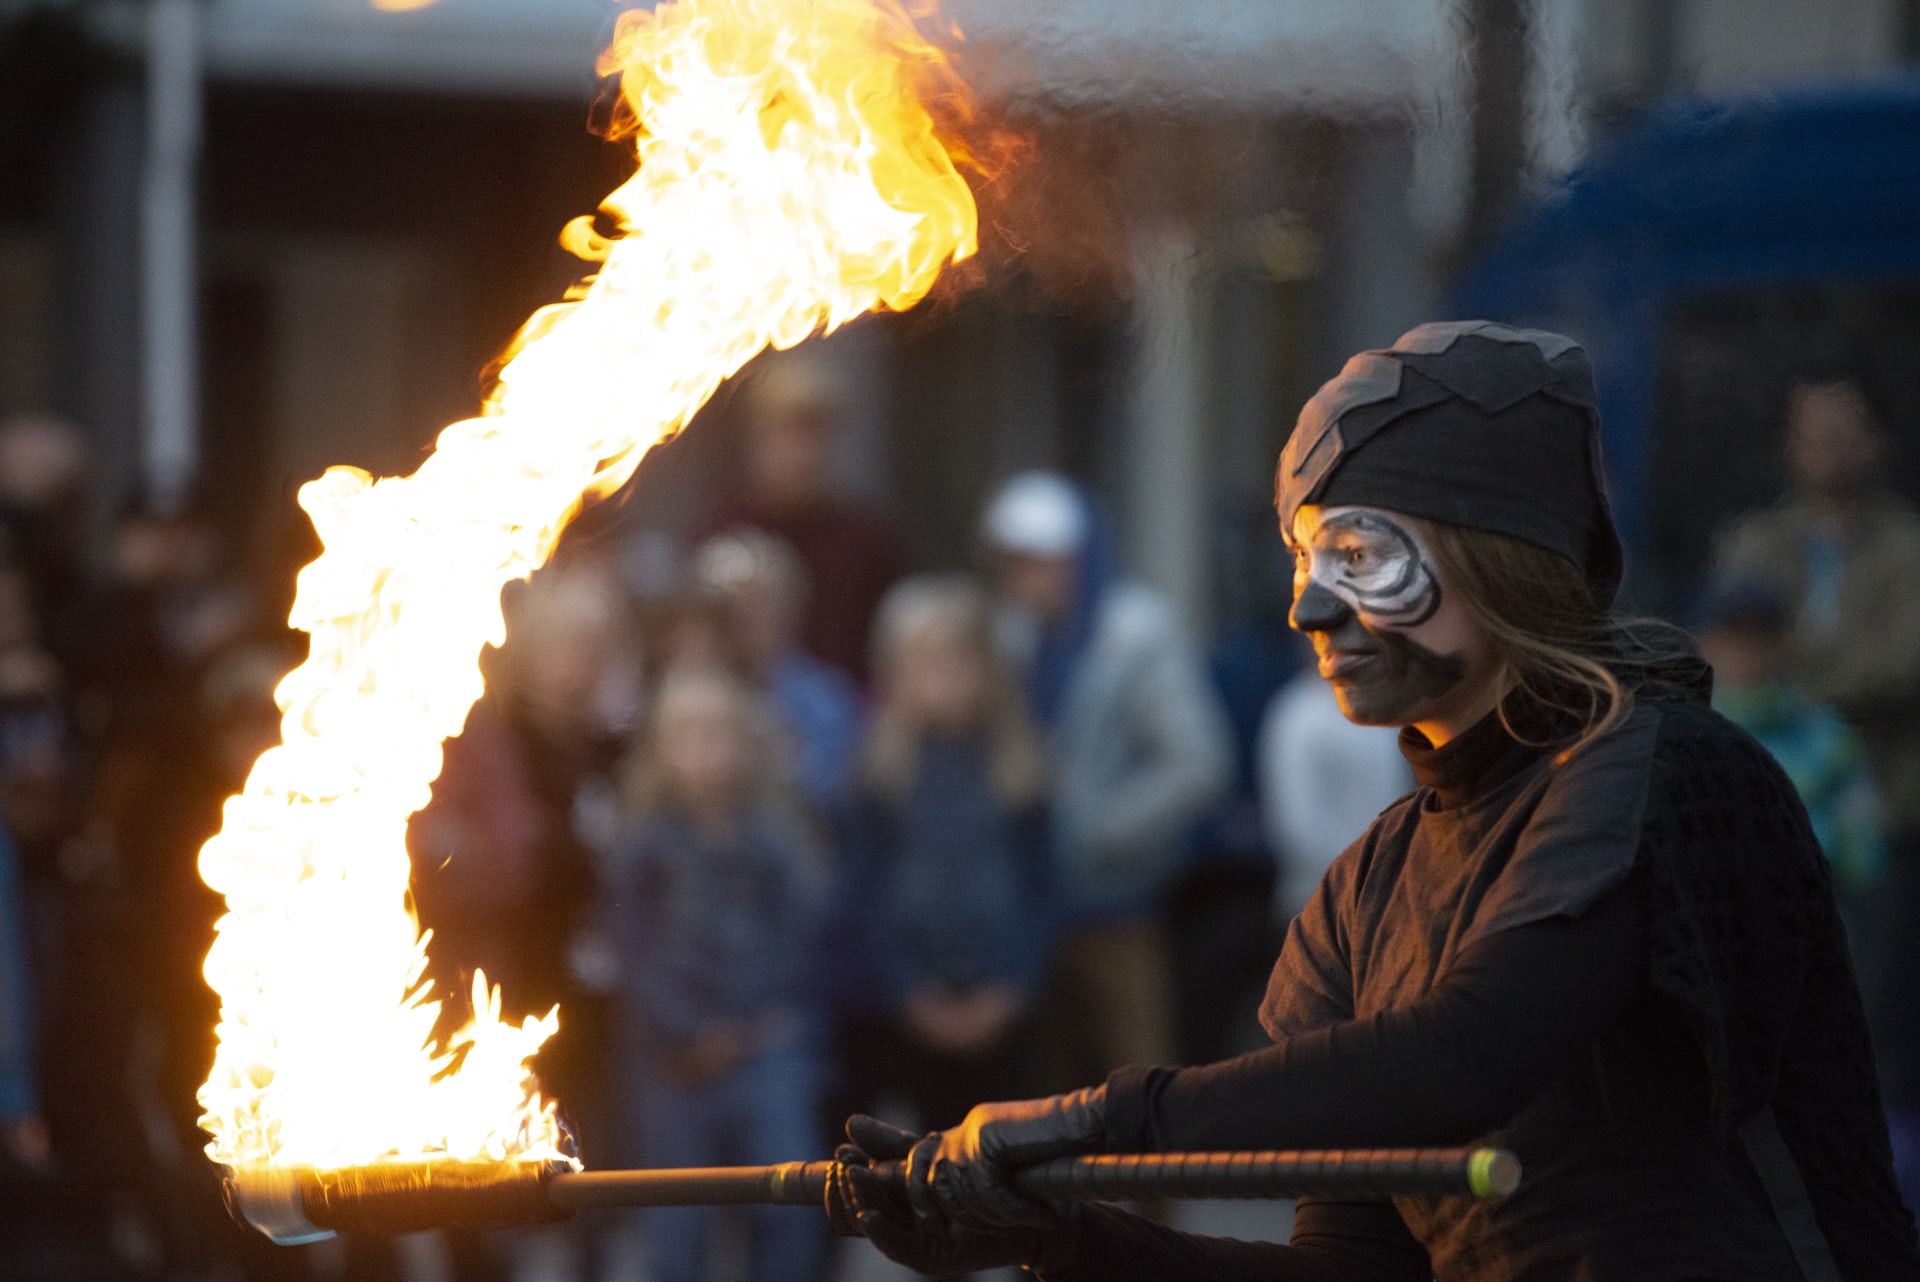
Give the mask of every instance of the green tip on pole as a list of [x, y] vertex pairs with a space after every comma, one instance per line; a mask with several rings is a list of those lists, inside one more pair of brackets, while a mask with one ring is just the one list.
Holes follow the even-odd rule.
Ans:
[[1511, 1153], [1500, 1149], [1485, 1148], [1474, 1151], [1469, 1162], [1469, 1185], [1474, 1196], [1484, 1201], [1507, 1197], [1518, 1187], [1521, 1172], [1519, 1160]]

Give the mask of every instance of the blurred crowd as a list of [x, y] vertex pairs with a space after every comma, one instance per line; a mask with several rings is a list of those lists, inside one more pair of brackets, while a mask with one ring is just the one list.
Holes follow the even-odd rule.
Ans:
[[[890, 517], [835, 491], [829, 464], [847, 393], [826, 367], [794, 356], [767, 364], [746, 390], [745, 474], [690, 535], [637, 571], [616, 510], [507, 599], [510, 645], [486, 656], [488, 683], [410, 835], [414, 890], [440, 991], [463, 997], [482, 968], [519, 1012], [562, 1007], [562, 1029], [536, 1064], [593, 1166], [742, 1165], [826, 1156], [850, 1111], [931, 1128], [955, 1123], [971, 1103], [1086, 1085], [1125, 1063], [1208, 1060], [1255, 1045], [1254, 1008], [1283, 931], [1333, 857], [1412, 782], [1392, 731], [1349, 726], [1284, 624], [1284, 568], [1266, 614], [1194, 639], [1170, 603], [1125, 575], [1099, 503], [1076, 480], [1043, 471], [1012, 476], [983, 504], [971, 570], [908, 575]], [[418, 1270], [382, 1240], [284, 1251], [228, 1222], [195, 1125], [194, 1093], [210, 1062], [216, 1002], [198, 976], [219, 902], [198, 880], [194, 857], [257, 754], [278, 737], [273, 687], [302, 651], [200, 505], [132, 499], [98, 532], [95, 464], [74, 428], [46, 418], [0, 423], [0, 1215], [19, 1277], [399, 1277]], [[1888, 438], [1861, 383], [1842, 370], [1810, 371], [1787, 406], [1789, 496], [1728, 529], [1693, 623], [1718, 675], [1716, 704], [1766, 744], [1804, 795], [1842, 891], [1910, 1196], [1920, 1173], [1920, 562], [1920, 516], [1885, 487]], [[626, 1226], [655, 1282], [733, 1275], [805, 1282], [830, 1270], [823, 1221], [790, 1211], [649, 1211]], [[440, 1247], [461, 1279], [514, 1276], [512, 1240], [454, 1235]], [[613, 1236], [585, 1220], [567, 1238], [575, 1276], [605, 1275]]]

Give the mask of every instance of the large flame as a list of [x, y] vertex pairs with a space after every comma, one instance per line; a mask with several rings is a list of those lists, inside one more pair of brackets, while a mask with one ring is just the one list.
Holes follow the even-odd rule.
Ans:
[[568, 244], [601, 266], [566, 302], [537, 312], [518, 337], [483, 416], [450, 426], [413, 476], [375, 480], [356, 468], [333, 468], [299, 494], [326, 548], [300, 575], [292, 623], [312, 635], [309, 658], [279, 685], [283, 742], [262, 755], [200, 856], [201, 875], [228, 903], [203, 971], [223, 1000], [215, 1065], [199, 1095], [213, 1159], [234, 1165], [335, 1167], [426, 1158], [539, 1159], [561, 1155], [553, 1107], [539, 1098], [526, 1062], [557, 1027], [557, 1011], [516, 1025], [500, 1019], [500, 995], [476, 975], [473, 1021], [446, 1046], [432, 1038], [439, 1007], [423, 981], [427, 943], [408, 904], [407, 818], [427, 802], [442, 750], [483, 691], [479, 654], [504, 640], [501, 589], [541, 565], [582, 500], [618, 489], [650, 448], [679, 429], [723, 380], [766, 346], [786, 347], [873, 309], [911, 307], [945, 266], [974, 252], [977, 214], [921, 100], [930, 76], [952, 84], [941, 58], [891, 0], [682, 0], [623, 14], [599, 70], [619, 83], [615, 125], [635, 141], [639, 171], [604, 202], [617, 234], [602, 238], [584, 218], [569, 229]]

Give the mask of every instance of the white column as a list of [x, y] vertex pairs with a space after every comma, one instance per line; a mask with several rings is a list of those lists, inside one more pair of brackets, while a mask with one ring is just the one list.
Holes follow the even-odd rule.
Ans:
[[1529, 170], [1534, 188], [1560, 182], [1577, 167], [1586, 152], [1588, 140], [1585, 113], [1588, 85], [1583, 83], [1581, 59], [1587, 40], [1587, 0], [1536, 0], [1531, 17], [1534, 60], [1528, 92]]
[[141, 461], [144, 480], [156, 502], [165, 508], [179, 503], [193, 479], [198, 461], [197, 263], [195, 189], [202, 121], [202, 64], [200, 0], [150, 0], [147, 7], [146, 148], [141, 195], [141, 246], [144, 430]]
[[1143, 234], [1136, 243], [1135, 346], [1129, 392], [1124, 510], [1129, 567], [1140, 580], [1171, 598], [1197, 633], [1207, 625], [1210, 602], [1207, 550], [1208, 473], [1206, 304], [1197, 248], [1190, 232], [1169, 226]]

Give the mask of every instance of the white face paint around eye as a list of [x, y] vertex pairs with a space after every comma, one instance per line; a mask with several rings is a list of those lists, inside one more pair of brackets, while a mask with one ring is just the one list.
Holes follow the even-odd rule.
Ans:
[[1335, 595], [1371, 626], [1403, 629], [1416, 627], [1432, 618], [1441, 605], [1441, 590], [1427, 551], [1416, 531], [1378, 510], [1342, 507], [1328, 512], [1297, 549], [1296, 591], [1312, 581]]

